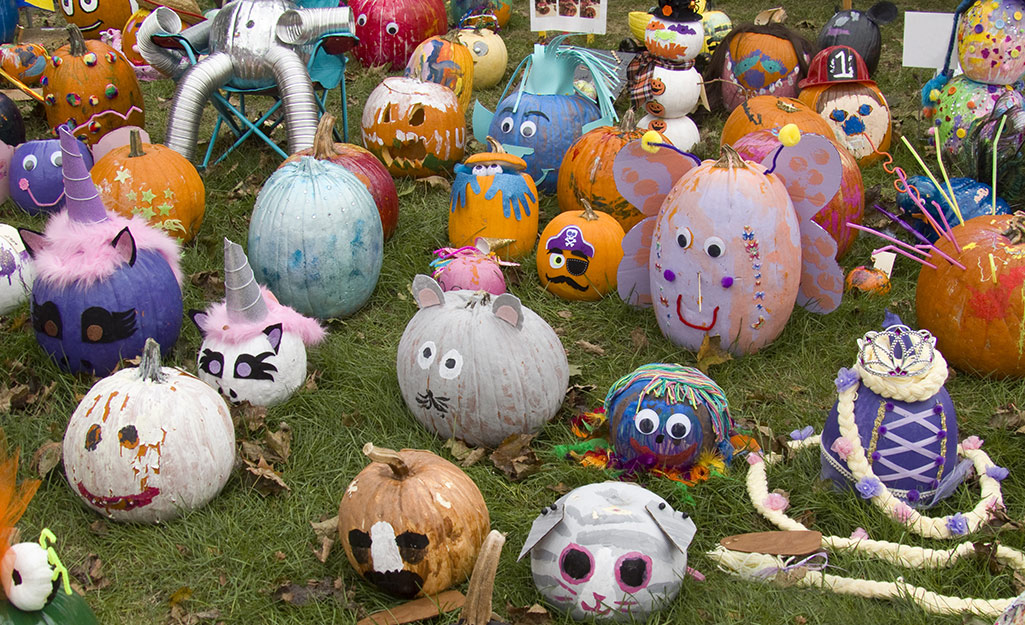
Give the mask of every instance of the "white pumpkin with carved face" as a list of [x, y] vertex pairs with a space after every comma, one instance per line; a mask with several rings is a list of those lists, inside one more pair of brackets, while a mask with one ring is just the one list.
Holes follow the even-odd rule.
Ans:
[[497, 446], [509, 435], [535, 432], [556, 414], [564, 399], [569, 376], [567, 359], [562, 344], [552, 328], [534, 312], [522, 306], [518, 298], [508, 293], [495, 297], [487, 293], [462, 290], [444, 292], [432, 278], [418, 274], [413, 283], [413, 292], [420, 309], [407, 325], [398, 347], [397, 374], [403, 398], [413, 415], [430, 430], [445, 439], [455, 437], [472, 445]]
[[176, 518], [182, 511], [202, 507], [220, 492], [229, 477], [235, 458], [235, 435], [227, 404], [215, 390], [194, 376], [179, 369], [159, 366], [159, 345], [149, 338], [139, 367], [123, 369], [97, 382], [87, 393], [69, 420], [63, 443], [63, 456], [67, 482], [89, 507], [114, 520], [149, 523], [163, 522]]

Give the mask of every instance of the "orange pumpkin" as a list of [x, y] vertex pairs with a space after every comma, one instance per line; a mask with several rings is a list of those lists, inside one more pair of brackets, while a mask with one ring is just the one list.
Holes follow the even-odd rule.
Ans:
[[49, 60], [49, 55], [43, 46], [33, 43], [15, 43], [0, 45], [0, 67], [9, 74], [20, 80], [27, 85], [33, 86], [39, 83], [43, 71]]
[[809, 106], [793, 98], [784, 98], [772, 96], [757, 96], [742, 102], [730, 115], [724, 125], [721, 137], [721, 145], [731, 145], [746, 134], [763, 129], [774, 130], [790, 123], [795, 124], [803, 132], [818, 134], [834, 140], [835, 135], [830, 125]]
[[580, 199], [585, 209], [581, 212], [573, 211], [559, 213], [542, 231], [536, 255], [537, 271], [543, 287], [559, 297], [569, 300], [592, 301], [597, 300], [616, 289], [618, 266], [623, 256], [622, 241], [625, 234], [618, 221], [607, 213], [593, 210], [586, 199]]
[[453, 91], [436, 83], [401, 77], [388, 77], [369, 95], [364, 107], [361, 123], [364, 146], [376, 155], [394, 176], [423, 177], [445, 173], [463, 158], [466, 135], [466, 123], [464, 114]]
[[423, 41], [415, 48], [405, 68], [405, 76], [443, 85], [453, 90], [457, 97], [461, 108], [465, 111], [471, 100], [474, 80], [474, 59], [470, 50], [452, 33], [444, 36], [434, 36]]
[[635, 113], [630, 109], [623, 116], [619, 125], [598, 127], [583, 135], [572, 144], [564, 157], [558, 173], [557, 192], [560, 211], [584, 211], [584, 200], [597, 210], [606, 212], [617, 220], [625, 232], [646, 217], [618, 192], [613, 176], [613, 163], [616, 156], [627, 143], [642, 136], [645, 131], [636, 128]]
[[945, 238], [939, 239], [935, 246], [968, 268], [963, 270], [946, 262], [934, 252], [928, 259], [936, 268], [922, 266], [917, 285], [916, 306], [919, 325], [937, 337], [937, 346], [951, 364], [960, 369], [997, 377], [1025, 377], [1025, 292], [1025, 213], [1018, 212], [1012, 215], [980, 215], [952, 228], [951, 232], [960, 247], [960, 252]]
[[47, 123], [56, 137], [56, 126], [70, 124], [75, 136], [91, 145], [111, 130], [124, 126], [145, 127], [142, 93], [133, 66], [123, 54], [102, 42], [94, 40], [86, 42], [77, 26], [71, 24], [68, 28], [70, 42], [56, 51], [51, 57], [41, 81]]
[[77, 26], [85, 38], [89, 39], [98, 40], [103, 31], [112, 28], [121, 29], [137, 7], [135, 2], [127, 0], [60, 0], [59, 5], [68, 24]]
[[95, 162], [90, 174], [107, 209], [128, 217], [141, 214], [152, 225], [185, 243], [194, 238], [202, 222], [205, 211], [205, 189], [202, 179], [196, 169], [187, 159], [165, 145], [142, 143], [138, 130], [132, 130], [129, 145], [114, 149]]
[[524, 171], [527, 165], [522, 158], [506, 153], [499, 142], [491, 137], [487, 137], [491, 151], [470, 156], [465, 163], [456, 166], [449, 219], [449, 238], [453, 247], [472, 246], [478, 237], [497, 239], [492, 245], [492, 250], [505, 260], [519, 258], [533, 251], [539, 223], [538, 192], [532, 177]]
[[138, 31], [142, 23], [151, 12], [146, 9], [140, 9], [132, 14], [122, 29], [122, 51], [125, 55], [134, 65], [139, 66], [147, 65], [137, 46], [138, 41], [137, 37]]
[[891, 281], [884, 270], [862, 266], [858, 266], [849, 272], [845, 280], [845, 292], [855, 291], [870, 296], [880, 296], [888, 294], [891, 289]]
[[847, 82], [836, 84], [825, 84], [805, 87], [797, 98], [819, 113], [833, 129], [837, 140], [853, 154], [862, 168], [880, 160], [883, 156], [875, 152], [876, 147], [880, 152], [888, 151], [891, 140], [891, 116], [887, 101], [876, 84], [871, 82]]

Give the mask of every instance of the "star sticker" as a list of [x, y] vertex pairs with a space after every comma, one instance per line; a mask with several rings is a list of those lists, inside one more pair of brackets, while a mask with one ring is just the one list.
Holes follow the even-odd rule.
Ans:
[[142, 192], [141, 196], [143, 201], [147, 203], [152, 203], [156, 196], [151, 190], [147, 189]]
[[135, 212], [148, 220], [152, 218], [156, 214], [153, 208], [149, 207], [138, 207]]
[[126, 198], [130, 201], [134, 202], [137, 198], [137, 194], [135, 190], [130, 191], [126, 193]]
[[169, 215], [173, 205], [169, 203], [165, 202], [157, 207], [160, 214], [165, 216]]
[[115, 179], [118, 183], [123, 183], [132, 178], [131, 172], [124, 167], [121, 167], [117, 172]]
[[167, 199], [173, 199], [174, 197], [174, 192], [169, 188], [168, 188], [164, 190], [164, 198]]

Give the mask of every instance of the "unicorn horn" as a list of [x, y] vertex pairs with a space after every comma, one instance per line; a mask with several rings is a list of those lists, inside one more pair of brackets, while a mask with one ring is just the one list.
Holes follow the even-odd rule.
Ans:
[[229, 321], [238, 322], [259, 322], [268, 316], [268, 309], [247, 257], [241, 246], [224, 238], [224, 259], [226, 302]]
[[79, 143], [65, 125], [60, 125], [58, 129], [62, 154], [62, 164], [67, 210], [72, 221], [83, 223], [99, 223], [107, 220], [107, 213], [91, 178], [80, 151]]

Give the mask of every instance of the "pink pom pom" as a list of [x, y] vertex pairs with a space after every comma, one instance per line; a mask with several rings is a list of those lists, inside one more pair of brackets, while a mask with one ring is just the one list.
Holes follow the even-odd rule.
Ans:
[[853, 445], [851, 441], [844, 437], [839, 437], [831, 445], [830, 449], [845, 461], [853, 451]]
[[787, 498], [781, 494], [777, 493], [772, 493], [767, 496], [763, 502], [763, 506], [768, 509], [781, 512], [787, 509], [789, 505], [789, 502]]

